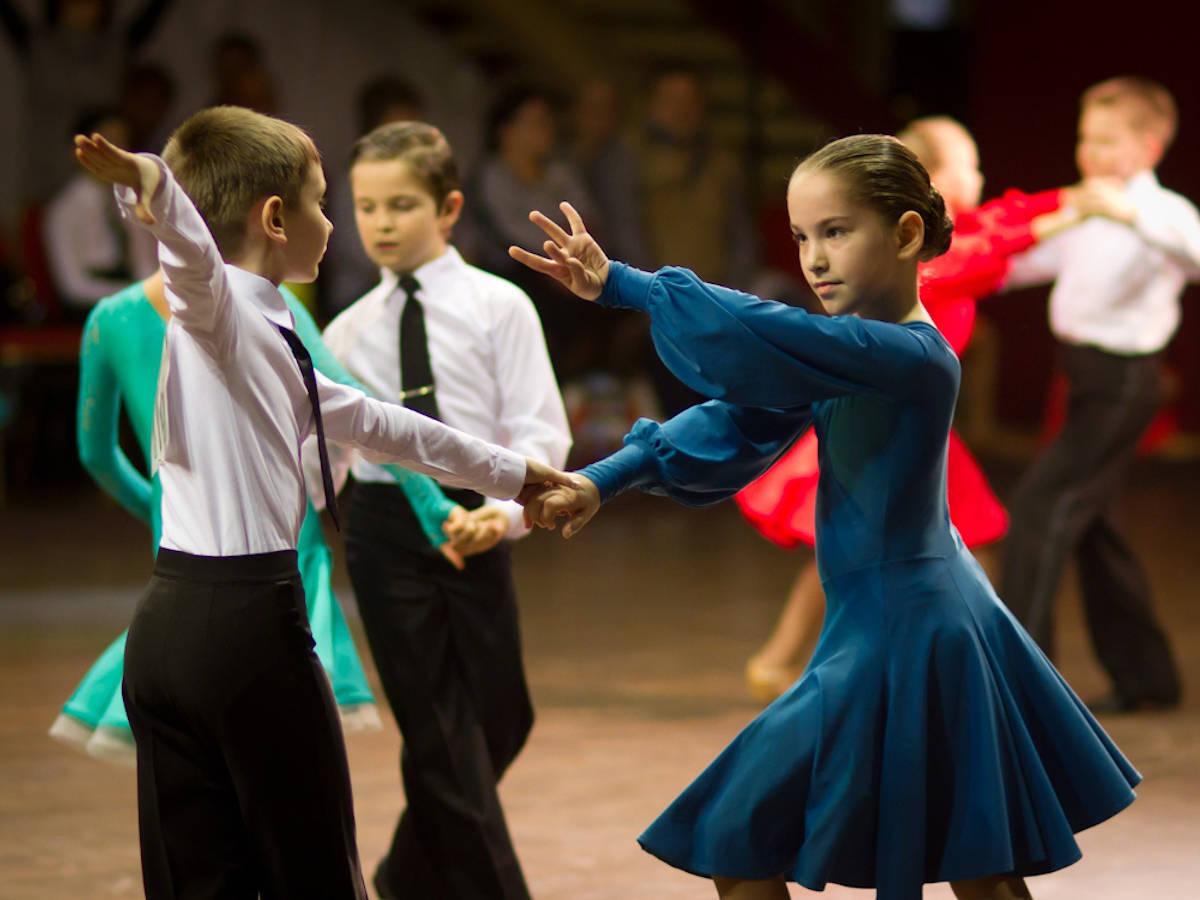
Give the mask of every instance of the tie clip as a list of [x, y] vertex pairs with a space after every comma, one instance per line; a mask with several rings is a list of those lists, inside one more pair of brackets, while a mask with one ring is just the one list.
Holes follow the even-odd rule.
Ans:
[[401, 391], [398, 399], [402, 402], [408, 399], [430, 395], [434, 392], [435, 386], [431, 384], [426, 386]]

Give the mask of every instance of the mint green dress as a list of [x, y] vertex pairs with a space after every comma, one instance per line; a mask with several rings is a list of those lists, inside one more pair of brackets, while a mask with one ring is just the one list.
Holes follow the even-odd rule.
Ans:
[[[155, 553], [161, 536], [161, 488], [157, 476], [148, 479], [127, 457], [118, 444], [118, 412], [123, 404], [149, 470], [152, 421], [165, 326], [139, 282], [99, 303], [87, 319], [82, 346], [76, 435], [82, 464], [102, 488], [133, 515], [150, 525]], [[331, 587], [332, 560], [316, 511], [309, 502], [298, 540], [298, 559], [316, 651], [329, 676], [346, 730], [379, 728], [379, 715], [343, 614]], [[114, 761], [133, 763], [132, 737], [121, 695], [125, 634], [120, 635], [95, 662], [71, 696], [49, 732], [53, 736], [86, 749], [91, 755]], [[435, 547], [446, 541], [441, 526], [454, 506], [432, 479], [401, 468], [388, 467], [413, 507], [426, 535]], [[315, 367], [333, 381], [361, 388], [323, 345], [317, 326], [304, 306], [285, 287], [282, 291], [295, 318], [296, 331], [312, 355]]]

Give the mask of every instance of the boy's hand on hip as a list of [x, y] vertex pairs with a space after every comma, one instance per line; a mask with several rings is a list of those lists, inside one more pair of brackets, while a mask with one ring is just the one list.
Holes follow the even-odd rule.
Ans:
[[136, 215], [144, 224], [155, 225], [155, 219], [149, 210], [148, 204], [158, 187], [162, 177], [156, 164], [149, 159], [128, 152], [113, 144], [96, 132], [90, 136], [76, 135], [74, 139], [76, 157], [80, 164], [97, 179], [107, 183], [124, 185], [134, 190], [137, 195]]
[[532, 211], [529, 216], [531, 222], [539, 226], [550, 238], [543, 243], [544, 257], [516, 246], [509, 246], [510, 257], [535, 271], [554, 278], [578, 296], [589, 301], [599, 298], [608, 275], [609, 260], [593, 237], [588, 233], [581, 217], [571, 204], [563, 202], [560, 207], [571, 229], [569, 234], [556, 223], [539, 211]]
[[469, 536], [454, 541], [454, 545], [464, 558], [484, 553], [494, 548], [507, 534], [509, 523], [508, 515], [501, 509], [486, 505], [467, 513], [473, 524], [473, 529]]

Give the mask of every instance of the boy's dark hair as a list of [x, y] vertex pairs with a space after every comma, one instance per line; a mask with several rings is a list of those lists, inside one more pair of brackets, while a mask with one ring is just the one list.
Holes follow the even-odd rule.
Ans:
[[800, 163], [793, 174], [812, 171], [825, 171], [837, 174], [855, 200], [873, 208], [889, 222], [897, 222], [906, 211], [914, 211], [921, 216], [925, 228], [924, 241], [920, 255], [921, 261], [928, 261], [946, 252], [950, 247], [953, 224], [947, 215], [943, 199], [914, 153], [897, 138], [885, 135], [857, 135], [833, 141], [812, 154]]
[[[370, 81], [362, 87], [357, 98], [357, 109], [359, 124], [359, 134], [365, 134], [386, 123], [384, 117], [391, 108], [405, 107], [422, 114], [425, 106], [421, 96], [411, 84], [399, 78], [391, 76], [381, 76]], [[423, 118], [423, 115], [418, 115], [413, 118]]]
[[553, 109], [557, 108], [554, 96], [548, 91], [534, 84], [518, 84], [508, 88], [500, 93], [489, 108], [485, 125], [485, 148], [490, 152], [498, 151], [500, 142], [500, 133], [516, 116], [520, 109], [528, 103], [535, 101], [544, 102]]
[[1105, 80], [1087, 89], [1081, 97], [1081, 109], [1096, 106], [1122, 109], [1126, 114], [1132, 128], [1137, 131], [1151, 134], [1160, 140], [1164, 153], [1173, 141], [1178, 126], [1178, 113], [1175, 101], [1169, 90], [1159, 83], [1147, 78], [1135, 76], [1122, 76]]
[[360, 162], [400, 160], [404, 162], [433, 198], [438, 209], [441, 209], [448, 195], [461, 188], [460, 176], [451, 146], [439, 129], [424, 122], [399, 122], [381, 125], [358, 140], [351, 151], [350, 168]]
[[162, 157], [205, 220], [224, 259], [240, 253], [247, 214], [260, 199], [278, 194], [288, 206], [297, 202], [310, 165], [320, 165], [320, 154], [310, 137], [296, 125], [240, 107], [220, 106], [199, 111], [184, 122], [169, 138]]

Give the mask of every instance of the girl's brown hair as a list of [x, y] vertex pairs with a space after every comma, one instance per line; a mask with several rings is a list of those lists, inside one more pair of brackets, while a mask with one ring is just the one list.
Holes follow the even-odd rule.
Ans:
[[461, 189], [460, 175], [450, 145], [440, 130], [426, 123], [409, 121], [385, 124], [368, 133], [356, 142], [350, 156], [350, 168], [359, 162], [400, 160], [406, 163], [414, 175], [428, 191], [440, 210], [450, 192]]
[[950, 247], [953, 224], [947, 215], [943, 199], [914, 153], [895, 137], [884, 135], [857, 135], [833, 141], [809, 156], [798, 165], [792, 177], [805, 172], [826, 171], [839, 176], [854, 200], [875, 209], [887, 222], [896, 223], [905, 212], [912, 211], [921, 215], [925, 230], [920, 259], [925, 262], [945, 253]]

